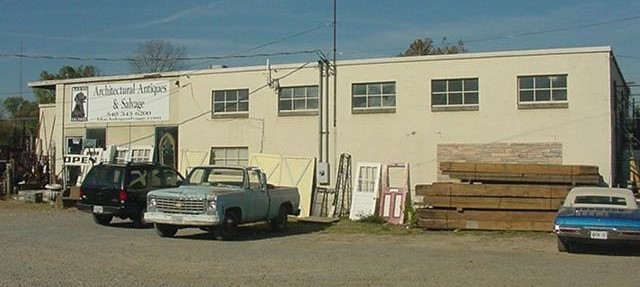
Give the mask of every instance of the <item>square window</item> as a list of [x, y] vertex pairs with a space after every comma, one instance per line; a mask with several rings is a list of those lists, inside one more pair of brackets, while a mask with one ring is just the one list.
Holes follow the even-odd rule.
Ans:
[[357, 95], [366, 95], [367, 93], [367, 86], [364, 84], [354, 84], [352, 87], [352, 92], [354, 96]]
[[366, 106], [366, 97], [353, 97], [353, 107], [356, 108], [365, 108]]
[[453, 93], [449, 94], [449, 104], [452, 105], [461, 105], [463, 104], [463, 100], [462, 93]]
[[292, 109], [292, 101], [288, 100], [281, 100], [279, 103], [279, 110], [284, 111], [288, 111]]
[[380, 96], [376, 96], [374, 97], [370, 97], [368, 98], [368, 102], [367, 107], [381, 107], [381, 98]]
[[446, 92], [446, 81], [444, 80], [435, 80], [433, 81], [432, 82], [432, 93], [442, 92]]
[[464, 91], [477, 91], [478, 89], [478, 80], [476, 79], [467, 79], [463, 81], [464, 85]]
[[555, 101], [566, 101], [567, 99], [567, 91], [563, 89], [561, 90], [553, 90], [552, 93], [552, 100]]
[[381, 85], [379, 84], [372, 84], [367, 86], [367, 94], [370, 95], [379, 95], [382, 93], [381, 90]]
[[432, 105], [446, 105], [447, 103], [447, 95], [445, 94], [433, 94], [432, 97]]
[[396, 101], [396, 88], [394, 82], [382, 82], [380, 83], [352, 84], [352, 104], [354, 109], [362, 110], [363, 109], [374, 109], [384, 107], [395, 107]]
[[[301, 86], [299, 87], [281, 87], [279, 95], [280, 95], [279, 111], [305, 111], [309, 110], [318, 109], [317, 103], [318, 99], [318, 86]], [[288, 103], [283, 103], [283, 101], [287, 101]]]
[[449, 92], [454, 91], [462, 91], [462, 80], [450, 80], [448, 84], [448, 90]]
[[385, 83], [387, 84], [383, 84], [383, 94], [387, 95], [391, 94], [395, 95], [395, 84]]
[[315, 110], [318, 109], [318, 99], [308, 99], [307, 102], [307, 108], [311, 110]]
[[[519, 102], [536, 103], [543, 103], [547, 104], [557, 102], [566, 102], [568, 97], [567, 84], [567, 75], [548, 75], [526, 76], [518, 76], [519, 86]], [[566, 107], [566, 105], [557, 106], [558, 107]], [[534, 106], [530, 106], [527, 108], [536, 107]], [[556, 107], [556, 105], [551, 106]]]
[[386, 107], [394, 107], [396, 103], [395, 102], [395, 96], [383, 96], [383, 106]]
[[520, 94], [520, 102], [533, 102], [534, 100], [534, 92], [532, 91], [521, 91]]
[[534, 88], [533, 81], [533, 77], [519, 77], [519, 88], [522, 89], [532, 89]]
[[479, 100], [478, 93], [464, 93], [464, 104], [467, 105], [474, 104], [478, 104], [478, 98]]
[[[478, 105], [479, 100], [478, 85], [478, 78], [466, 78], [463, 79], [432, 80], [432, 97], [431, 105], [434, 106], [459, 107], [465, 105]], [[453, 109], [445, 109], [448, 110], [459, 110], [459, 108], [455, 108]]]
[[549, 77], [545, 76], [540, 76], [534, 78], [535, 85], [533, 86], [537, 89], [551, 88], [550, 87], [550, 81]]
[[536, 90], [535, 93], [535, 100], [538, 101], [550, 101], [551, 99], [551, 97], [550, 90]]

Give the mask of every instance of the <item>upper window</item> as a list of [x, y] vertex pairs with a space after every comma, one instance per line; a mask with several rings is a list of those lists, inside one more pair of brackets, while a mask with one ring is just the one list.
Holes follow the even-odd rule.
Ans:
[[236, 115], [240, 114], [243, 115], [248, 114], [249, 106], [249, 93], [248, 89], [241, 89], [237, 90], [229, 90], [213, 91], [212, 94], [213, 115]]
[[210, 164], [215, 165], [222, 165], [245, 166], [248, 164], [248, 147], [212, 147], [211, 150]]
[[431, 80], [431, 100], [432, 110], [436, 111], [441, 110], [478, 110], [479, 102], [479, 97], [478, 78], [469, 78], [465, 79], [457, 79], [435, 80]]
[[303, 113], [310, 112], [316, 114], [318, 107], [318, 86], [303, 86], [299, 87], [284, 87], [279, 90], [279, 102], [278, 104], [279, 112], [283, 114], [299, 114], [298, 111]]
[[542, 107], [567, 107], [567, 75], [544, 75], [540, 76], [519, 76], [518, 79], [519, 105], [520, 108], [527, 108], [527, 106]]
[[365, 112], [369, 111], [378, 112], [376, 111], [385, 112], [395, 112], [396, 100], [396, 86], [395, 82], [383, 82], [379, 83], [352, 84], [352, 107], [354, 112], [360, 111]]

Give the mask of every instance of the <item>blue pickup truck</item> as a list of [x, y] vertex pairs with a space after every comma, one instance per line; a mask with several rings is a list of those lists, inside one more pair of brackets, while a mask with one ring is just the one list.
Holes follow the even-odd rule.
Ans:
[[239, 224], [263, 221], [268, 221], [274, 231], [283, 231], [286, 227], [288, 215], [300, 215], [299, 204], [300, 199], [297, 187], [275, 187], [267, 183], [266, 175], [261, 169], [253, 167], [202, 166], [192, 169], [186, 180], [180, 187], [156, 190], [148, 193], [147, 198], [147, 210], [143, 217], [147, 223], [153, 223], [157, 234], [162, 237], [173, 237], [180, 228], [194, 227], [209, 231], [218, 239], [223, 240], [233, 239], [237, 233]]
[[557, 235], [557, 247], [560, 252], [570, 252], [581, 244], [587, 244], [614, 245], [640, 243], [640, 210], [634, 194], [630, 190], [621, 188], [587, 187], [576, 187], [571, 190], [567, 196], [555, 219], [554, 231]]

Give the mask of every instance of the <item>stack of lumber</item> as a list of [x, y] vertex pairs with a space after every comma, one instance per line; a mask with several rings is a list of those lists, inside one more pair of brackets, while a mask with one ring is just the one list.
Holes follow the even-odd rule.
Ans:
[[598, 185], [600, 178], [597, 167], [586, 166], [519, 164], [455, 163], [444, 161], [441, 165], [442, 173], [467, 183], [438, 182], [431, 184], [416, 185], [416, 195], [423, 198], [422, 204], [428, 208], [417, 209], [416, 214], [419, 226], [428, 229], [457, 229], [551, 231], [556, 213], [572, 186], [579, 185]]
[[481, 163], [473, 163], [441, 162], [440, 167], [442, 174], [465, 181], [475, 182], [498, 183], [531, 183], [554, 184], [583, 185], [598, 185], [600, 181], [598, 166], [570, 165], [536, 164], [503, 164]]

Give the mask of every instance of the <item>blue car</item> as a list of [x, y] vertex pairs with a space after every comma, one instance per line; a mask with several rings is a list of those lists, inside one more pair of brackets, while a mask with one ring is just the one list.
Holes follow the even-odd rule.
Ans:
[[640, 210], [634, 194], [629, 189], [594, 187], [576, 187], [571, 190], [567, 196], [555, 219], [553, 232], [557, 234], [557, 247], [560, 252], [571, 252], [578, 245], [587, 243], [592, 244], [617, 245], [633, 243], [640, 243]]

